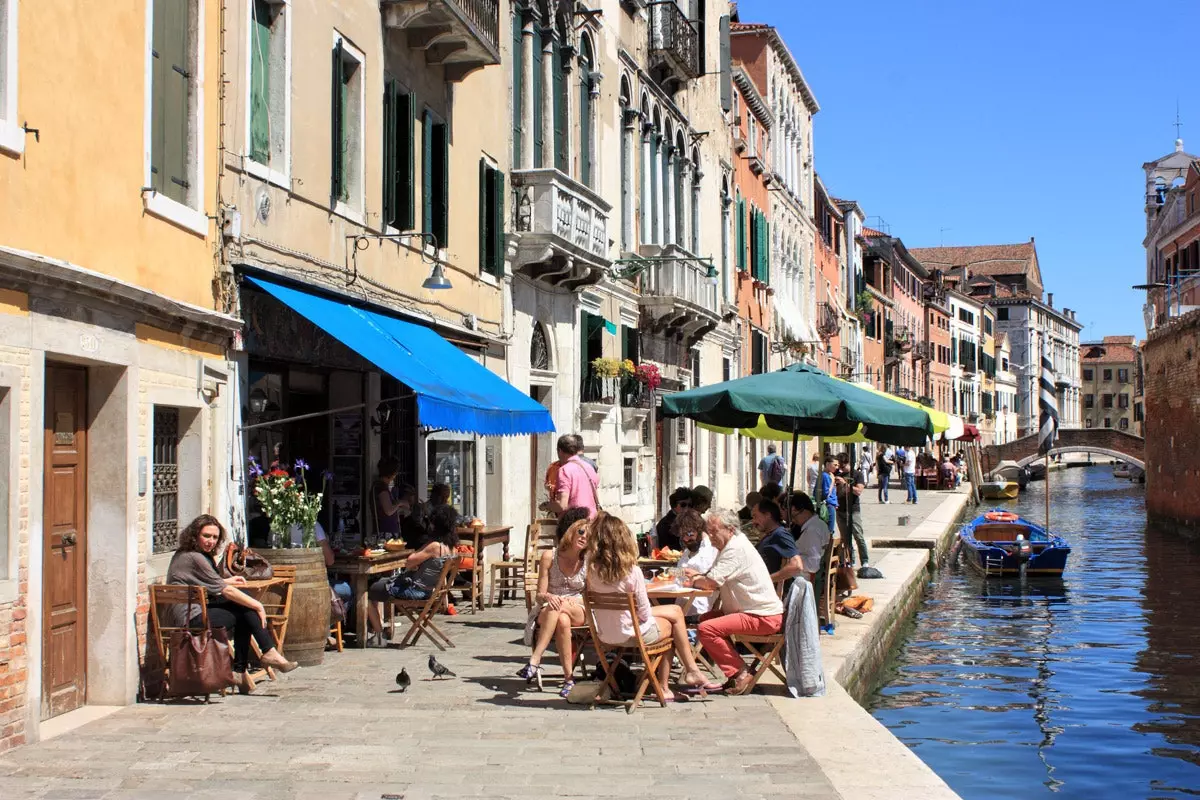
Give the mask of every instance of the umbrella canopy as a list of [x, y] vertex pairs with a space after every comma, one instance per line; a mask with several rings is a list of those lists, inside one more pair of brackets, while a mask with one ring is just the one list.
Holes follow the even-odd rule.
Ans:
[[832, 377], [817, 368], [802, 364], [794, 364], [779, 371], [751, 376], [664, 396], [663, 412], [666, 417], [686, 417], [711, 426], [734, 429], [756, 429], [762, 426], [783, 434], [829, 437], [853, 437], [860, 433], [870, 440], [917, 446], [922, 445], [934, 434], [930, 415], [920, 407], [913, 408], [890, 397]]

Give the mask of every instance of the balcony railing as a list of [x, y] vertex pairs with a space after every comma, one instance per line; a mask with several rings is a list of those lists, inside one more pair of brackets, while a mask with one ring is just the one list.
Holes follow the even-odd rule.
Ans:
[[408, 49], [424, 51], [426, 64], [443, 66], [446, 82], [459, 82], [472, 72], [485, 66], [500, 64], [499, 35], [499, 0], [381, 0], [380, 6], [385, 27], [406, 31]]
[[639, 283], [643, 296], [672, 297], [711, 310], [717, 309], [717, 288], [707, 276], [708, 269], [703, 262], [684, 257], [655, 262], [643, 272]]
[[928, 361], [932, 359], [932, 349], [930, 343], [922, 341], [923, 342], [917, 342], [913, 348], [913, 356], [915, 359]]
[[695, 27], [673, 0], [661, 0], [650, 5], [649, 45], [652, 71], [659, 82], [677, 84], [683, 81], [697, 78], [701, 73], [699, 58], [699, 36]]
[[611, 206], [591, 190], [555, 169], [516, 170], [512, 173], [517, 198], [514, 211], [514, 229], [519, 236], [517, 268], [550, 283], [570, 283], [577, 287], [599, 282], [611, 265], [607, 226]]
[[689, 346], [718, 325], [721, 319], [717, 295], [717, 287], [708, 276], [710, 269], [707, 263], [696, 258], [674, 246], [667, 246], [661, 255], [650, 261], [638, 274], [637, 279], [643, 323], [648, 330], [677, 336]]
[[895, 341], [896, 352], [901, 353], [906, 353], [912, 350], [913, 346], [913, 341], [909, 329], [905, 326], [895, 326], [893, 330], [893, 338]]
[[589, 368], [581, 387], [580, 403], [612, 405], [617, 404], [624, 408], [638, 408], [647, 409], [654, 407], [654, 392], [644, 383], [635, 377], [627, 376], [609, 377], [596, 374], [594, 369]]
[[832, 304], [828, 302], [823, 302], [818, 305], [818, 317], [817, 332], [822, 339], [828, 339], [837, 334], [840, 329], [840, 321], [838, 313]]

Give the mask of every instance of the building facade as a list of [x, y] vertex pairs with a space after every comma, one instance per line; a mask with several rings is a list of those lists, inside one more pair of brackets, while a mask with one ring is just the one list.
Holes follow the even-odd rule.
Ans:
[[1107, 336], [1098, 342], [1081, 343], [1081, 376], [1083, 395], [1083, 428], [1111, 428], [1142, 436], [1143, 421], [1138, 402], [1140, 395], [1137, 386], [1139, 374], [1140, 349], [1134, 336]]
[[[138, 685], [137, 620], [145, 621], [145, 589], [155, 552], [173, 547], [181, 521], [208, 509], [226, 516], [236, 502], [229, 485], [232, 421], [236, 410], [237, 368], [225, 356], [232, 336], [241, 326], [215, 288], [221, 235], [214, 189], [221, 169], [214, 144], [219, 134], [219, 7], [213, 3], [184, 4], [183, 13], [166, 15], [158, 2], [80, 7], [65, 15], [45, 5], [0, 1], [0, 205], [0, 489], [0, 750], [39, 739], [42, 723], [88, 704], [123, 705], [132, 702]], [[62, 41], [75, 41], [71, 58], [61, 58]], [[78, 87], [70, 102], [63, 102], [63, 86]]]
[[1168, 319], [1200, 306], [1200, 168], [1196, 157], [1184, 151], [1182, 139], [1176, 139], [1174, 152], [1142, 165], [1146, 177], [1145, 192], [1146, 235], [1143, 243], [1146, 253], [1146, 268], [1145, 277], [1148, 294], [1145, 315], [1148, 330]]
[[1011, 369], [1011, 350], [1005, 332], [997, 331], [995, 338], [995, 360], [996, 365], [994, 409], [996, 414], [995, 429], [995, 440], [997, 444], [1004, 444], [1015, 439], [1018, 425], [1020, 394], [1019, 394], [1017, 377]]

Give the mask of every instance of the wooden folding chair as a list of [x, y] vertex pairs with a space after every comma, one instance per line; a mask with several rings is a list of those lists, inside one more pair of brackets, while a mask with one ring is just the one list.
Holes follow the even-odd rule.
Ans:
[[837, 595], [836, 580], [837, 570], [840, 565], [838, 550], [840, 546], [840, 537], [831, 537], [822, 555], [821, 566], [815, 576], [815, 586], [818, 616], [820, 623], [834, 625], [834, 620]]
[[768, 671], [773, 672], [786, 686], [786, 676], [780, 666], [780, 658], [785, 640], [782, 629], [780, 633], [763, 635], [735, 634], [730, 638], [734, 645], [742, 645], [749, 651], [746, 655], [749, 662], [747, 666], [753, 677], [746, 690], [747, 694], [753, 690], [759, 681]]
[[[266, 613], [267, 627], [279, 653], [283, 655], [297, 567], [293, 565], [272, 565], [273, 578], [287, 581], [269, 589], [259, 598]], [[251, 638], [251, 647], [255, 656], [260, 662], [263, 654], [256, 640]], [[270, 680], [274, 681], [276, 677], [274, 668], [262, 666], [262, 670]]]
[[[605, 680], [603, 686], [608, 688], [613, 699], [603, 699], [598, 692], [595, 703], [625, 703], [627, 714], [639, 707], [648, 687], [652, 687], [662, 707], [667, 706], [667, 690], [659, 680], [658, 671], [663, 659], [673, 657], [675, 648], [673, 638], [669, 635], [652, 644], [647, 644], [642, 637], [635, 600], [632, 593], [600, 593], [588, 591], [584, 594], [585, 614], [590, 630], [593, 644], [601, 664], [605, 665]], [[595, 610], [627, 611], [635, 622], [635, 645], [614, 645], [603, 642], [599, 635], [594, 614]], [[620, 700], [621, 692], [616, 681], [616, 666], [622, 662], [629, 663], [626, 657], [636, 655], [642, 660], [644, 670], [633, 697], [629, 702]]]
[[[206, 592], [203, 587], [188, 585], [160, 584], [149, 584], [149, 611], [152, 636], [148, 636], [147, 647], [155, 647], [154, 653], [162, 667], [164, 679], [163, 688], [169, 686], [170, 642], [173, 633], [185, 631], [198, 631], [207, 630], [209, 626]], [[174, 626], [164, 625], [159, 609], [174, 605], [195, 606], [201, 611], [199, 617], [185, 626]], [[209, 695], [204, 695], [205, 703], [209, 702]], [[159, 700], [166, 695], [160, 694]], [[148, 651], [147, 660], [151, 657]]]
[[[486, 567], [484, 549], [482, 545], [482, 531], [475, 531], [472, 536], [472, 565], [466, 572], [468, 579], [468, 584], [465, 590], [471, 611], [473, 613], [484, 610], [483, 597], [483, 584]], [[463, 575], [463, 570], [460, 566], [459, 575]]]
[[[400, 647], [408, 647], [416, 644], [422, 634], [426, 635], [440, 650], [455, 646], [448, 636], [435, 624], [433, 617], [442, 606], [451, 591], [459, 569], [460, 557], [456, 556], [447, 559], [439, 575], [438, 581], [429, 598], [424, 600], [392, 599], [389, 604], [391, 608], [404, 614], [412, 624], [400, 643]], [[392, 622], [392, 640], [395, 641], [394, 633], [395, 619], [393, 615]]]
[[540, 519], [532, 523], [527, 530], [524, 579], [525, 597], [527, 610], [532, 610], [537, 591], [539, 566], [541, 553], [547, 550], [551, 550], [557, 547], [557, 520], [551, 519]]

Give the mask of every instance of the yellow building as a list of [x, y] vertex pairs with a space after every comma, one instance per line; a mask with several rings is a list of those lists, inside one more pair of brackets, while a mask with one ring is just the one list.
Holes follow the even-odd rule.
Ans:
[[204, 511], [228, 512], [229, 409], [227, 343], [238, 322], [214, 296], [219, 250], [216, 197], [220, 78], [219, 3], [205, 0], [152, 0], [89, 4], [0, 0], [0, 664], [13, 692], [0, 707], [0, 749], [38, 739], [42, 722], [87, 704], [120, 705], [133, 702], [138, 674], [133, 625], [154, 553], [173, 550], [180, 521]]

